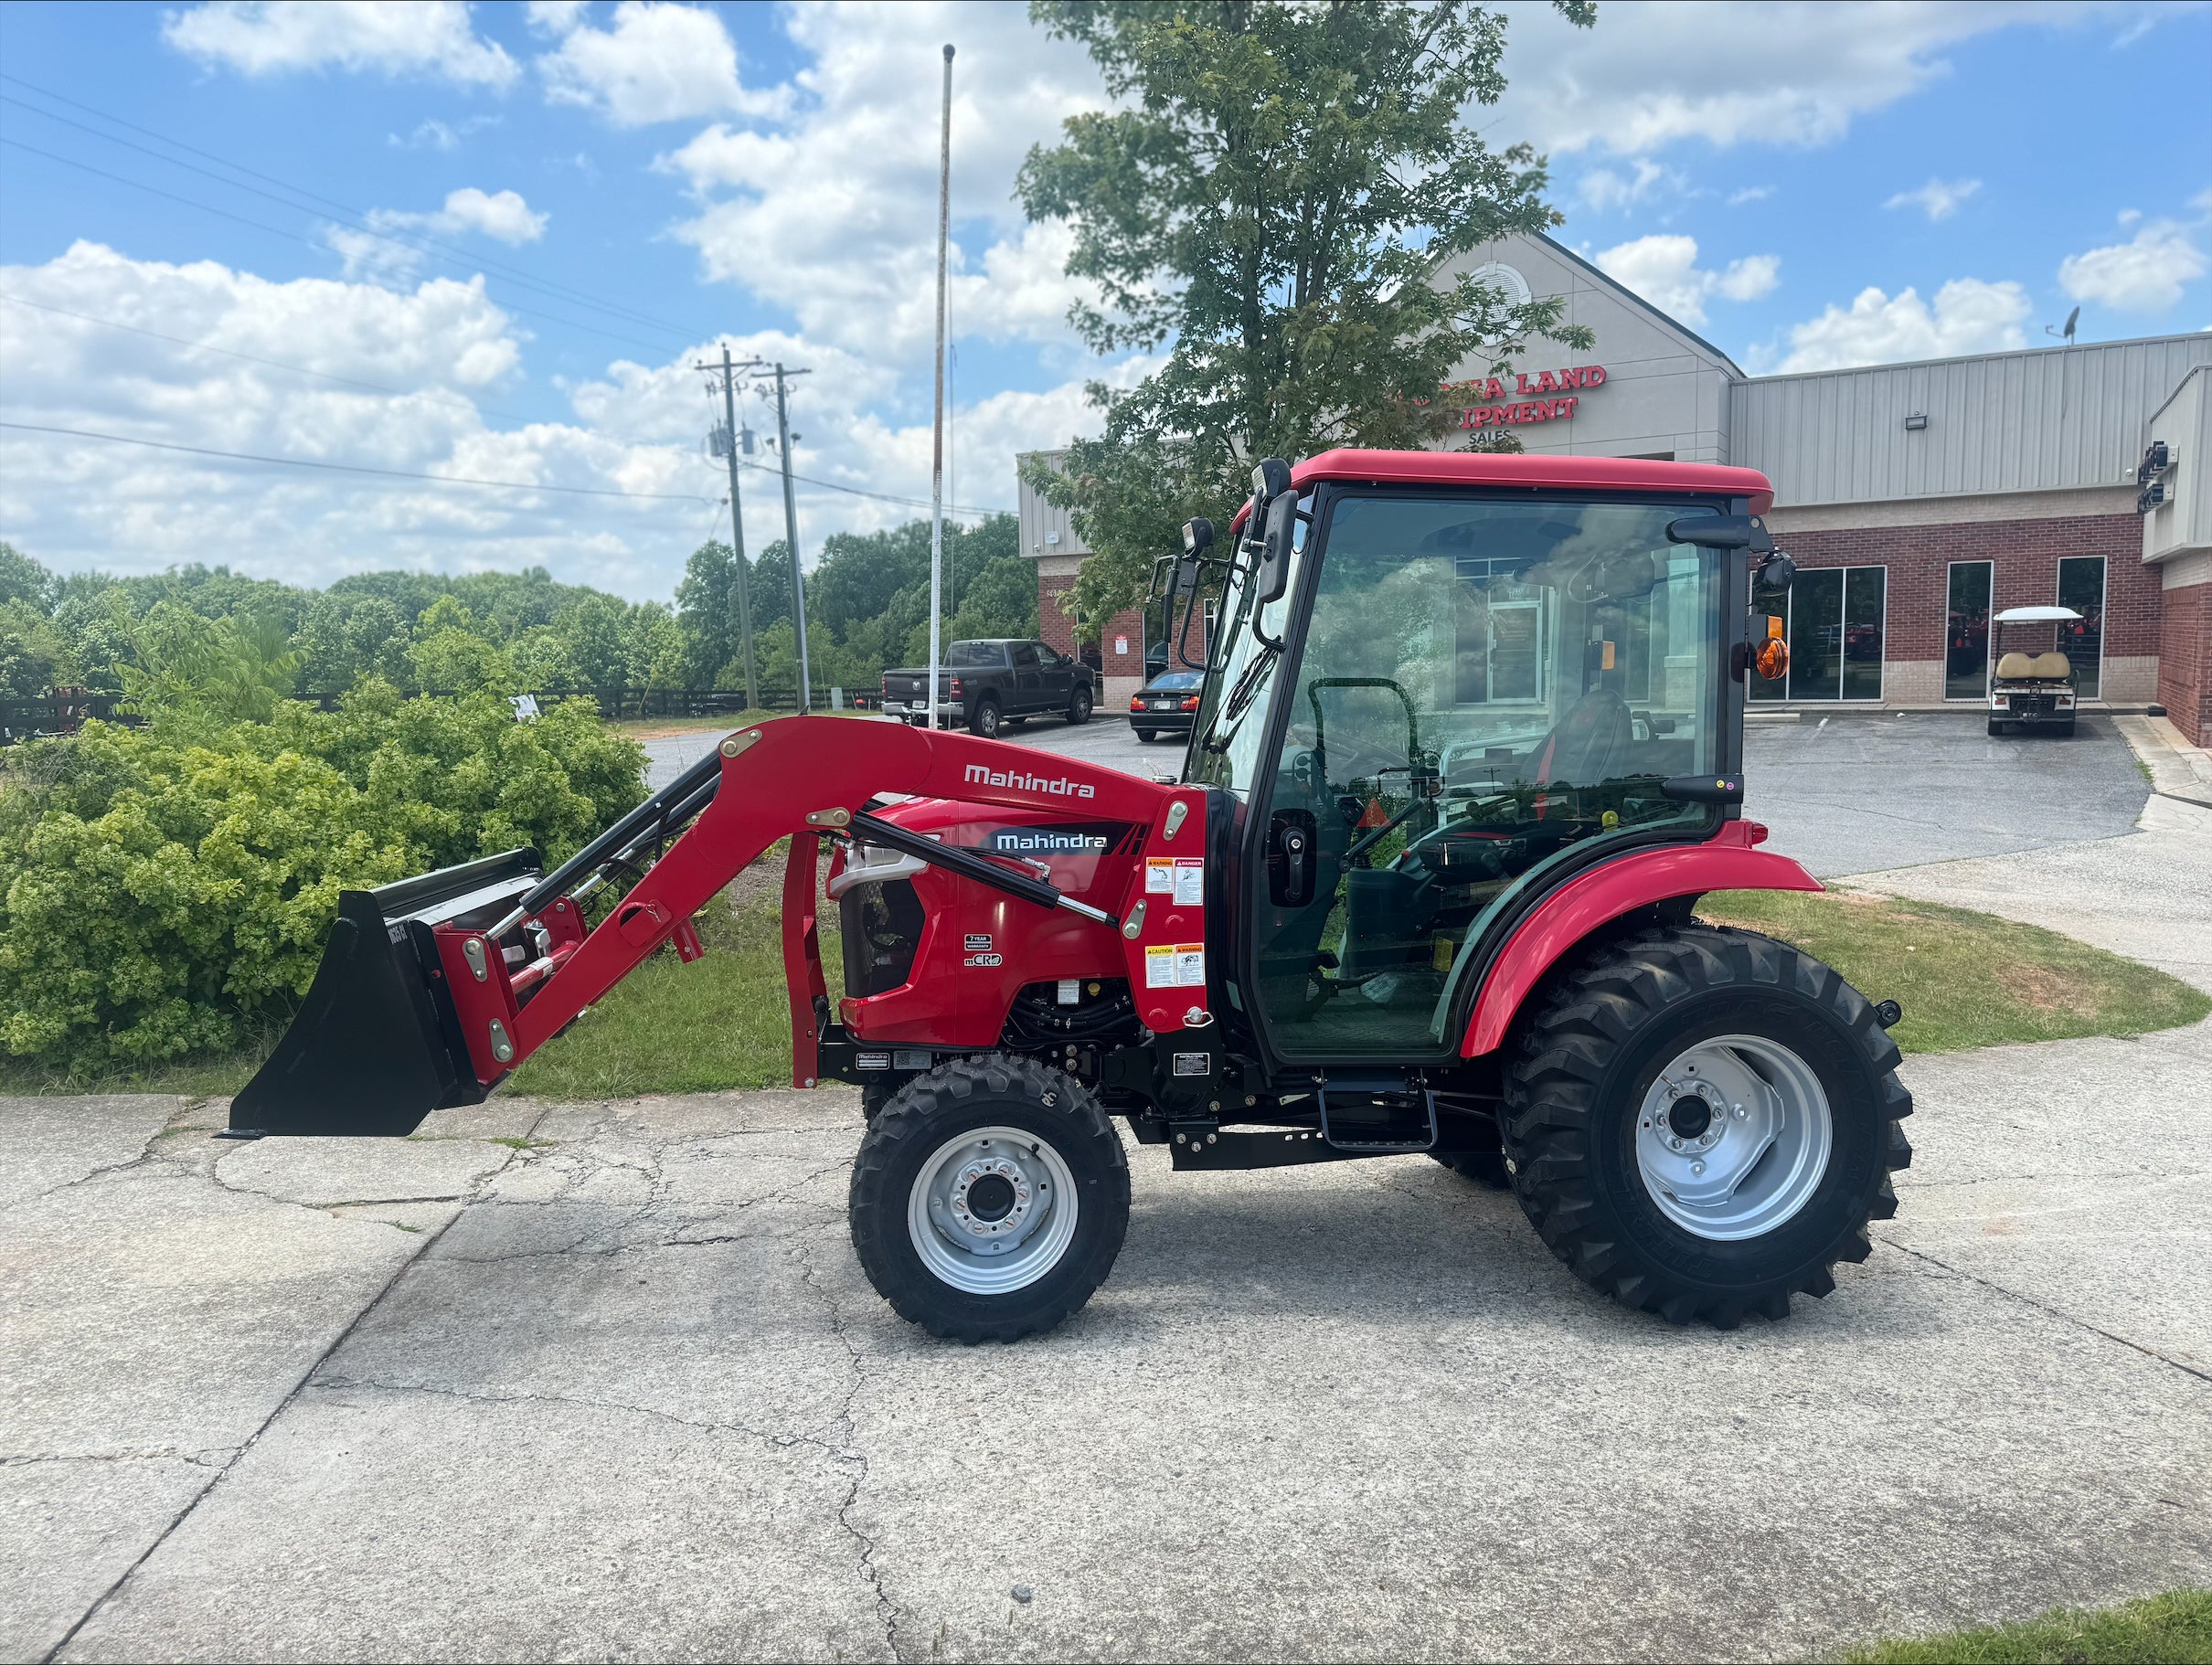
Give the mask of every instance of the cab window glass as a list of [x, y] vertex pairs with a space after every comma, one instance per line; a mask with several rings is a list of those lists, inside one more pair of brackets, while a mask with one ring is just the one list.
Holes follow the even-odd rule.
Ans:
[[1667, 784], [1713, 773], [1719, 763], [1724, 557], [1667, 541], [1664, 529], [1685, 506], [1609, 503], [1478, 503], [1348, 496], [1335, 504], [1303, 652], [1286, 690], [1287, 728], [1272, 766], [1270, 821], [1305, 831], [1317, 855], [1310, 884], [1284, 883], [1281, 872], [1257, 872], [1260, 999], [1277, 1043], [1289, 1056], [1396, 1055], [1440, 1049], [1482, 923], [1506, 896], [1595, 843], [1661, 832], [1702, 837], [1718, 811], [1673, 795]]

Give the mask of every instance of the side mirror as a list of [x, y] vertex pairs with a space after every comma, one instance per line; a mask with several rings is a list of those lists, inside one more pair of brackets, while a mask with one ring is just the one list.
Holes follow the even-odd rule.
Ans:
[[1669, 523], [1664, 533], [1670, 543], [1687, 544], [1707, 548], [1728, 549], [1750, 547], [1754, 541], [1754, 523], [1749, 516], [1713, 514], [1680, 517]]
[[1267, 504], [1264, 531], [1255, 574], [1255, 608], [1281, 599], [1286, 589], [1296, 525], [1298, 501], [1296, 492], [1287, 489]]

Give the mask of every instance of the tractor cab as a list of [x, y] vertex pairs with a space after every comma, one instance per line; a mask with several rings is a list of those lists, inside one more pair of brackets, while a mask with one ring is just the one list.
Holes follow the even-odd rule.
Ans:
[[[1488, 958], [1533, 901], [1619, 854], [1710, 840], [1739, 803], [1744, 645], [1767, 646], [1765, 619], [1748, 620], [1748, 494], [1720, 469], [1707, 492], [1499, 487], [1495, 457], [1452, 483], [1452, 457], [1431, 457], [1419, 484], [1375, 477], [1374, 453], [1331, 453], [1254, 493], [1233, 557], [1209, 559], [1210, 528], [1195, 522], [1171, 582], [1194, 614], [1201, 573], [1213, 578], [1222, 623], [1186, 763], [1185, 780], [1215, 789], [1234, 853], [1231, 907], [1247, 917], [1230, 996], [1265, 1053], [1283, 1066], [1409, 1065], [1457, 1055]], [[1773, 674], [1785, 650], [1777, 640], [1766, 654]]]
[[2083, 615], [2067, 607], [2053, 605], [2013, 608], [1994, 614], [1994, 663], [1989, 692], [1988, 733], [1993, 737], [2037, 727], [2069, 736], [2074, 732], [2077, 706], [2076, 674], [2069, 656], [2061, 649], [2069, 625], [2079, 623]]

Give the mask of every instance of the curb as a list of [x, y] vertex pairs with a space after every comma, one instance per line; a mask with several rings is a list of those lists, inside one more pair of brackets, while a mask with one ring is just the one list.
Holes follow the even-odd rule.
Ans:
[[2152, 795], [2212, 810], [2212, 752], [2191, 745], [2167, 716], [2114, 716], [2112, 724], [2150, 774]]

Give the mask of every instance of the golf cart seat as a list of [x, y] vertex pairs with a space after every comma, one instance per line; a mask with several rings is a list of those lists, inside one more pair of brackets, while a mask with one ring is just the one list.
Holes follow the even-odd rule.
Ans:
[[2007, 652], [1999, 659], [1994, 673], [1998, 680], [2071, 680], [2070, 660], [2064, 652], [2055, 652], [2031, 654], [2015, 652]]

